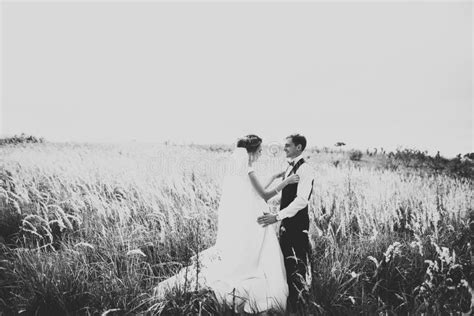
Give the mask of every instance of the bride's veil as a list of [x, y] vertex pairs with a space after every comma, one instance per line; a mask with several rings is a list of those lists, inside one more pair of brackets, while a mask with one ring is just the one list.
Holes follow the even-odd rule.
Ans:
[[248, 161], [249, 157], [246, 149], [237, 147], [230, 156], [226, 169], [221, 198], [218, 210], [218, 227], [216, 245], [219, 250], [226, 259], [230, 259], [236, 256], [241, 256], [244, 249], [238, 249], [242, 245], [245, 238], [246, 229], [248, 229], [249, 221], [255, 220], [255, 216], [250, 213], [252, 210], [252, 189], [248, 175]]

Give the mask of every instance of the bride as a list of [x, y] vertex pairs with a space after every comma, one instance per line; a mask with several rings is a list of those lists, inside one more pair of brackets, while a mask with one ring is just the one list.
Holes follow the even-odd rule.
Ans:
[[248, 135], [239, 140], [227, 167], [220, 204], [218, 210], [218, 227], [216, 244], [193, 258], [193, 265], [184, 268], [175, 275], [159, 283], [154, 292], [158, 298], [163, 297], [170, 289], [187, 287], [191, 289], [209, 287], [215, 294], [219, 303], [234, 307], [238, 311], [244, 311], [248, 313], [256, 313], [271, 310], [285, 310], [288, 293], [288, 286], [283, 258], [274, 226], [261, 227], [257, 222], [257, 217], [269, 212], [269, 207], [266, 201], [276, 195], [288, 184], [299, 182], [298, 175], [290, 176], [273, 189], [267, 189], [282, 173], [274, 175], [266, 185], [262, 185], [253, 170], [252, 166], [262, 154], [262, 139], [255, 135]]

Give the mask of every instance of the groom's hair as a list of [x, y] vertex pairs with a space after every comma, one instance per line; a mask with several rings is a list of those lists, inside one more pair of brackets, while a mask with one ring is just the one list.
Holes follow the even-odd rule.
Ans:
[[237, 147], [245, 148], [249, 154], [250, 153], [256, 152], [262, 143], [262, 138], [256, 135], [252, 134], [244, 136], [237, 141]]
[[288, 136], [285, 138], [290, 138], [295, 145], [296, 146], [301, 145], [302, 147], [302, 151], [306, 148], [306, 144], [307, 144], [306, 138], [302, 135], [298, 134], [293, 134]]

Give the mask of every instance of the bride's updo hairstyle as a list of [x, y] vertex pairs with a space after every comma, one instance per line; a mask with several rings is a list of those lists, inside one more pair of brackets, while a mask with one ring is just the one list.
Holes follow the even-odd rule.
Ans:
[[256, 152], [262, 143], [262, 139], [259, 136], [251, 134], [245, 136], [237, 141], [237, 147], [244, 148], [246, 149], [248, 153], [252, 153]]

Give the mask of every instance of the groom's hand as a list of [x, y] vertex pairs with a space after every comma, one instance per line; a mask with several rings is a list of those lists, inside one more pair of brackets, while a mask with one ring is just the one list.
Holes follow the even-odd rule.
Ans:
[[264, 227], [265, 227], [272, 224], [277, 222], [276, 215], [270, 214], [265, 214], [265, 215], [258, 217], [257, 222]]

